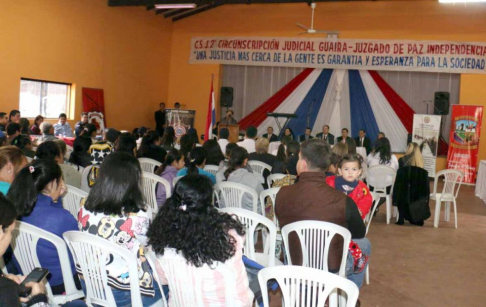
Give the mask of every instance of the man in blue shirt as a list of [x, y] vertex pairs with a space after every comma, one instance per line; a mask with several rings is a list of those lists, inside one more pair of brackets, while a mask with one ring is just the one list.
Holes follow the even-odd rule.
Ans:
[[73, 133], [72, 129], [68, 123], [67, 122], [67, 117], [65, 113], [61, 113], [59, 116], [59, 121], [58, 123], [54, 125], [54, 135], [61, 135], [64, 137], [73, 137]]

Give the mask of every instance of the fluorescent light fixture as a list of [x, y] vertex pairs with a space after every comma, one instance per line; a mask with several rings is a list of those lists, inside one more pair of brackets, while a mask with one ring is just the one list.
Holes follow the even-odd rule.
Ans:
[[486, 0], [439, 0], [439, 3], [486, 3]]
[[194, 3], [186, 3], [184, 4], [155, 4], [155, 9], [187, 9], [196, 8], [197, 5]]

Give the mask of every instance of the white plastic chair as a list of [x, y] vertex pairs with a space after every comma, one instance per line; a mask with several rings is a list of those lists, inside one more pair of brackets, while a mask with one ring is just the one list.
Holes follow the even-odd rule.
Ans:
[[74, 281], [67, 247], [65, 242], [58, 236], [34, 226], [23, 222], [17, 221], [12, 236], [11, 246], [16, 259], [17, 260], [24, 275], [28, 275], [35, 267], [42, 267], [37, 255], [37, 245], [40, 238], [53, 244], [57, 251], [60, 263], [65, 289], [65, 294], [61, 295], [53, 295], [48, 282], [46, 285], [46, 290], [47, 294], [57, 306], [70, 301], [84, 297], [83, 291], [76, 288]]
[[[445, 221], [450, 221], [450, 203], [452, 202], [454, 207], [455, 227], [457, 229], [457, 212], [456, 199], [458, 195], [460, 187], [462, 183], [464, 177], [464, 173], [462, 171], [450, 169], [448, 169], [436, 173], [434, 183], [434, 188], [432, 194], [430, 194], [430, 199], [435, 200], [436, 204], [435, 208], [434, 221], [434, 227], [438, 229], [440, 214], [441, 202], [445, 202], [444, 215]], [[437, 186], [440, 176], [444, 176], [444, 185], [441, 193], [437, 193]], [[457, 182], [458, 184], [457, 189], [456, 186]]]
[[269, 165], [263, 162], [254, 160], [251, 160], [247, 162], [251, 167], [254, 173], [257, 173], [263, 176], [264, 176], [264, 172], [266, 168], [271, 174], [272, 166]]
[[[157, 260], [157, 258], [155, 252], [151, 249], [147, 249], [145, 252], [145, 256], [148, 263], [151, 269], [152, 269], [153, 275], [154, 280], [158, 283], [160, 292], [162, 296], [161, 303], [156, 306], [161, 305], [164, 307], [168, 307], [167, 299], [166, 299], [162, 285], [163, 286], [158, 274], [157, 273], [155, 264]], [[152, 307], [156, 307], [153, 304]]]
[[359, 288], [352, 282], [343, 277], [317, 269], [298, 266], [292, 266], [288, 266], [264, 268], [258, 274], [258, 278], [262, 294], [264, 307], [269, 307], [267, 282], [271, 280], [276, 280], [281, 290], [283, 298], [283, 306], [302, 307], [324, 307], [327, 299], [329, 298], [329, 307], [337, 307], [336, 301], [333, 303], [331, 295], [338, 290], [346, 293], [347, 301], [341, 301], [340, 307], [354, 307], [359, 297]]
[[[267, 197], [270, 197], [272, 204], [273, 217], [273, 222], [277, 225], [278, 225], [275, 212], [275, 202], [276, 196], [278, 193], [280, 189], [280, 187], [275, 187], [277, 188], [270, 188], [265, 190], [260, 193], [260, 204], [262, 204], [262, 208], [266, 208], [266, 201]], [[265, 209], [262, 210], [265, 212]]]
[[138, 158], [142, 171], [147, 172], [153, 174], [156, 168], [163, 164], [160, 162], [150, 158]]
[[[379, 203], [380, 199], [380, 198], [376, 193], [372, 192], [370, 192], [372, 196], [373, 200], [371, 211], [367, 214], [364, 221], [366, 228], [366, 236], [367, 234], [375, 211]], [[365, 275], [366, 284], [369, 285], [369, 269], [370, 263], [368, 262]]]
[[26, 158], [28, 162], [29, 163], [33, 161], [33, 158], [29, 157], [26, 156]]
[[155, 217], [158, 211], [158, 206], [156, 197], [156, 193], [157, 185], [160, 184], [159, 188], [165, 188], [166, 192], [166, 198], [168, 199], [171, 195], [171, 186], [169, 182], [163, 178], [152, 173], [147, 172], [143, 171], [141, 180], [142, 182], [142, 190], [145, 197], [145, 202], [151, 209], [153, 217]]
[[[391, 167], [383, 165], [376, 165], [369, 168], [367, 172], [367, 183], [368, 187], [372, 186], [374, 188], [373, 192], [377, 194], [378, 196], [386, 198], [386, 221], [389, 225], [393, 209], [394, 213], [398, 220], [398, 215], [396, 209], [392, 205], [392, 198], [393, 188], [395, 181], [397, 171]], [[389, 194], [387, 192], [387, 186], [391, 186]]]
[[290, 254], [289, 237], [290, 233], [295, 232], [298, 236], [302, 251], [302, 266], [314, 268], [326, 271], [329, 271], [328, 266], [328, 255], [331, 242], [335, 235], [340, 235], [343, 239], [343, 250], [339, 273], [340, 276], [345, 277], [345, 271], [349, 245], [351, 238], [351, 233], [345, 228], [332, 223], [312, 220], [293, 222], [285, 226], [281, 229], [288, 265], [292, 265], [292, 260]]
[[[275, 224], [269, 219], [251, 211], [237, 208], [222, 208], [220, 211], [236, 216], [241, 223], [245, 226], [245, 241], [243, 254], [252, 260], [266, 267], [278, 265], [284, 265], [279, 260], [275, 258], [275, 252], [276, 236], [277, 232]], [[262, 226], [267, 230], [263, 245], [264, 250], [263, 253], [259, 253], [255, 252], [255, 240], [254, 240], [257, 227], [259, 228]]]
[[185, 176], [178, 176], [174, 178], [172, 182], [173, 186], [174, 187], [175, 187], [177, 182], [183, 177]]
[[263, 215], [263, 210], [258, 211], [258, 195], [256, 191], [249, 187], [245, 185], [239, 183], [231, 182], [218, 182], [214, 187], [214, 192], [221, 208], [230, 207], [235, 208], [239, 208], [246, 209], [242, 207], [242, 202], [244, 194], [248, 194], [252, 197], [253, 207], [253, 212]]
[[168, 281], [168, 285], [170, 290], [170, 305], [181, 307], [185, 306], [198, 307], [204, 307], [202, 283], [204, 279], [211, 279], [214, 275], [214, 270], [222, 275], [224, 279], [225, 289], [225, 303], [227, 307], [232, 307], [237, 305], [234, 299], [236, 296], [236, 279], [234, 271], [227, 267], [224, 263], [216, 262], [210, 267], [206, 264], [198, 268], [192, 265], [188, 264], [186, 259], [181, 255], [177, 253], [174, 249], [166, 248], [163, 256], [158, 256], [157, 260], [165, 274]]
[[214, 175], [215, 177], [219, 169], [219, 167], [214, 165], [205, 165], [204, 170]]
[[107, 283], [108, 279], [106, 265], [110, 258], [110, 254], [115, 254], [121, 257], [125, 261], [129, 272], [131, 297], [132, 306], [137, 307], [143, 307], [142, 303], [139, 284], [137, 264], [137, 260], [134, 254], [127, 250], [105, 239], [90, 234], [77, 231], [68, 231], [63, 234], [64, 239], [68, 245], [74, 258], [75, 263], [80, 266], [86, 286], [86, 302], [90, 307], [94, 304], [104, 306], [117, 306], [111, 288]]
[[64, 209], [68, 210], [74, 217], [77, 221], [78, 217], [78, 214], [80, 206], [80, 203], [82, 199], [88, 197], [88, 193], [82, 190], [72, 186], [68, 185], [66, 185], [67, 189], [67, 193], [63, 196], [62, 201]]
[[84, 170], [84, 167], [74, 164], [69, 164], [69, 165], [82, 174]]
[[273, 181], [285, 178], [286, 174], [283, 174], [277, 173], [275, 174], [270, 174], [267, 178], [267, 182], [268, 188], [271, 188], [273, 183]]

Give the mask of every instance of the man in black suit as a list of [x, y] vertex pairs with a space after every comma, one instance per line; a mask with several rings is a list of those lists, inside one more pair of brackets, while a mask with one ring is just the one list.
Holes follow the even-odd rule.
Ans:
[[317, 139], [321, 139], [325, 141], [330, 145], [334, 145], [334, 135], [330, 133], [329, 134], [329, 129], [330, 129], [328, 125], [324, 125], [322, 128], [322, 133], [318, 133], [316, 136]]
[[364, 147], [367, 155], [370, 153], [371, 149], [371, 140], [367, 137], [366, 136], [366, 132], [364, 129], [360, 129], [359, 132], [359, 137], [355, 137], [356, 147]]
[[263, 134], [263, 138], [265, 138], [269, 139], [269, 142], [273, 142], [278, 141], [278, 139], [277, 135], [273, 134], [273, 127], [269, 126], [267, 129], [267, 133], [265, 134]]
[[299, 138], [299, 142], [303, 142], [307, 140], [313, 139], [313, 137], [311, 135], [311, 130], [308, 126], [305, 131], [305, 134], [300, 136]]
[[162, 136], [164, 132], [165, 124], [165, 120], [166, 116], [165, 111], [165, 102], [164, 104], [163, 102], [159, 104], [159, 110], [155, 112], [156, 131], [158, 132], [160, 136]]
[[342, 131], [342, 136], [341, 136], [337, 138], [337, 143], [343, 142], [341, 143], [346, 143], [346, 140], [348, 137], [349, 130], [347, 128], [343, 128]]

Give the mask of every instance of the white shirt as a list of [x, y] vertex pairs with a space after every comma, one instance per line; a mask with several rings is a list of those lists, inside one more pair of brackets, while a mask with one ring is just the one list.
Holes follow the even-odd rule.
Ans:
[[224, 155], [225, 155], [226, 149], [226, 147], [229, 142], [227, 139], [219, 139], [218, 142], [219, 145], [223, 154]]
[[238, 146], [245, 148], [248, 152], [249, 154], [255, 152], [255, 141], [252, 139], [245, 139], [242, 141], [237, 143]]

